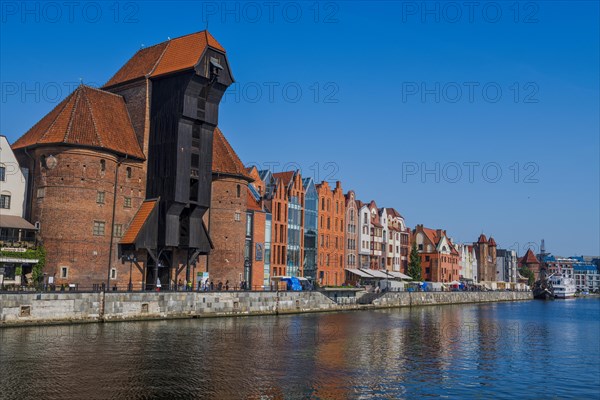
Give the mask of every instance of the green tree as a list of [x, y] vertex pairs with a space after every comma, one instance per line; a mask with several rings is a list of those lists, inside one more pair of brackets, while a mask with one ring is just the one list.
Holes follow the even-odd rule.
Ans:
[[45, 264], [46, 258], [46, 252], [43, 246], [41, 244], [35, 251], [37, 260], [38, 258], [38, 263], [33, 266], [32, 273], [32, 278], [33, 284], [39, 291], [42, 287], [43, 282], [43, 269]]
[[415, 242], [413, 242], [409, 258], [408, 269], [408, 275], [412, 277], [414, 281], [422, 281], [422, 274], [421, 259], [417, 249], [417, 246]]
[[528, 284], [531, 288], [535, 282], [535, 275], [533, 271], [526, 267], [522, 267], [519, 272], [523, 277], [528, 278]]

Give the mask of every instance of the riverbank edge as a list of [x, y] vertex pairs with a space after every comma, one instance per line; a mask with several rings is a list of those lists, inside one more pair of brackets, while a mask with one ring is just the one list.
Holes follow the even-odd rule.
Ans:
[[360, 295], [341, 292], [337, 295], [330, 293], [326, 295], [321, 292], [218, 292], [214, 293], [194, 292], [181, 292], [163, 293], [149, 292], [147, 293], [68, 293], [0, 294], [0, 329], [14, 327], [83, 324], [91, 323], [149, 321], [188, 319], [288, 315], [307, 313], [372, 310], [440, 305], [475, 304], [514, 301], [525, 301], [533, 299], [532, 292], [394, 292], [386, 293], [369, 304], [357, 304]]

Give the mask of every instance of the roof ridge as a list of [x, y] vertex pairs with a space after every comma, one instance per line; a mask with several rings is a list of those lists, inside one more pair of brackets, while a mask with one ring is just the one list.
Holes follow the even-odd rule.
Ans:
[[98, 92], [105, 94], [109, 94], [120, 98], [124, 98], [121, 95], [114, 93], [98, 88], [92, 86], [86, 85], [82, 83], [80, 86], [85, 87], [83, 88], [91, 89]]
[[[157, 59], [154, 65], [150, 71], [144, 76], [147, 80], [154, 72], [160, 63], [165, 54], [166, 54], [167, 50], [171, 44], [173, 39], [171, 39], [166, 42], [167, 43], [164, 47], [164, 48], [160, 55]], [[160, 42], [162, 43], [158, 43], [154, 46], [156, 46], [165, 42]]]
[[[70, 135], [71, 128], [73, 123], [75, 112], [79, 103], [81, 94], [80, 86], [76, 89], [74, 93], [76, 93], [75, 103], [72, 108], [71, 111], [69, 118], [69, 122], [63, 136], [63, 142], [67, 142], [67, 140]], [[49, 128], [48, 131], [50, 130]]]
[[102, 147], [104, 147], [100, 133], [98, 132], [98, 128], [92, 107], [91, 106], [90, 101], [86, 94], [84, 93], [83, 93], [87, 106], [89, 112], [91, 117], [94, 128], [94, 132], [98, 141], [99, 145]]
[[[56, 116], [44, 134], [40, 136], [39, 140], [40, 140], [44, 139], [47, 134], [55, 124], [59, 117], [65, 109], [69, 103], [69, 98], [73, 96], [76, 93], [77, 89], [76, 89], [68, 95], [64, 100], [55, 107], [48, 113], [47, 112], [46, 116], [53, 112], [56, 108], [57, 109], [62, 103], [63, 105], [62, 109], [58, 112]], [[26, 131], [21, 137], [22, 137], [29, 132], [40, 122], [41, 122], [41, 119], [37, 122]], [[20, 137], [17, 141], [21, 139]], [[42, 119], [44, 118], [46, 117], [42, 117]]]

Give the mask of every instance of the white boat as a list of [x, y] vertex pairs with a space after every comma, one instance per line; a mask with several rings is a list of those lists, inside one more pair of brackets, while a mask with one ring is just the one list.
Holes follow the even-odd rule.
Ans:
[[571, 278], [566, 277], [559, 274], [553, 274], [549, 279], [554, 289], [554, 296], [557, 298], [569, 298], [574, 297], [576, 292], [576, 288], [575, 281]]

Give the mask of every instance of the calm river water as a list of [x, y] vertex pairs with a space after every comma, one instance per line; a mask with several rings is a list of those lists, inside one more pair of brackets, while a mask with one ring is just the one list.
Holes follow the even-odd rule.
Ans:
[[437, 306], [402, 309], [279, 316], [98, 324], [0, 329], [0, 398], [7, 399], [186, 398], [227, 399], [361, 399], [420, 398], [425, 397], [501, 399], [600, 398], [600, 298], [589, 298], [551, 302], [534, 301], [480, 305]]

